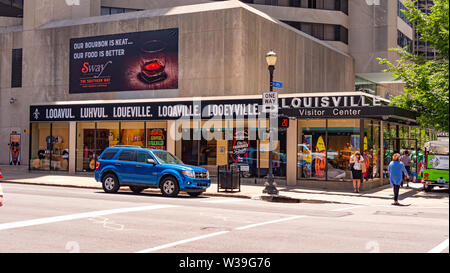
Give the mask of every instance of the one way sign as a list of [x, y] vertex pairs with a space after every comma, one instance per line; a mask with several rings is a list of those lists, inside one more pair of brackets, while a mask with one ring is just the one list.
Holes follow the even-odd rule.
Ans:
[[262, 97], [263, 103], [263, 112], [267, 112], [276, 113], [278, 112], [278, 93], [276, 92], [266, 92], [264, 93], [263, 94], [263, 99]]

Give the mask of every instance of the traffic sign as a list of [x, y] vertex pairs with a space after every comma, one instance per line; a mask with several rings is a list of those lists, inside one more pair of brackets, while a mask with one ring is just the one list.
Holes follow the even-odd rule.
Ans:
[[283, 83], [281, 82], [274, 81], [273, 83], [273, 87], [278, 88], [282, 88], [283, 87]]
[[278, 93], [276, 92], [266, 92], [264, 93], [263, 94], [263, 99], [262, 97], [263, 103], [263, 112], [278, 113]]

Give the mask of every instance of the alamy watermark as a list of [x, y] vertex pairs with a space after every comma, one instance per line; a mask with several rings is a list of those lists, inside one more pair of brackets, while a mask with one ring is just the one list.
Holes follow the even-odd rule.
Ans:
[[[176, 141], [185, 140], [227, 140], [231, 141], [236, 140], [255, 141], [253, 140], [266, 141], [270, 141], [269, 150], [275, 150], [278, 137], [278, 115], [264, 112], [261, 105], [247, 105], [247, 109], [237, 109], [227, 105], [222, 104], [201, 106], [201, 100], [198, 99], [193, 101], [192, 109], [196, 109], [192, 115], [183, 115], [172, 123], [171, 127], [168, 129], [170, 138]], [[181, 108], [189, 106], [184, 105], [180, 105]], [[172, 110], [163, 110], [167, 112]], [[203, 117], [209, 117], [207, 120]]]
[[66, 5], [71, 6], [79, 6], [80, 4], [80, 0], [65, 0]]

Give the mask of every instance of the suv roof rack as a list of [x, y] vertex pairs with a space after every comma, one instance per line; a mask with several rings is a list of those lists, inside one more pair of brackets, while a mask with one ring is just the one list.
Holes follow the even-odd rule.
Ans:
[[141, 146], [131, 145], [115, 145], [111, 147], [121, 147], [136, 148], [143, 148]]

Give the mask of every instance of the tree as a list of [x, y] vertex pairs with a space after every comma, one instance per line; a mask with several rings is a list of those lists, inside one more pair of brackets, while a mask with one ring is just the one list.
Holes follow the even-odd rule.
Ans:
[[393, 98], [392, 104], [401, 108], [417, 111], [419, 124], [424, 128], [428, 128], [432, 127], [437, 130], [445, 132], [449, 132], [449, 4], [448, 0], [435, 0], [428, 15], [418, 9], [413, 0], [406, 0], [404, 3], [406, 9], [402, 10], [407, 18], [413, 23], [416, 31], [421, 34], [423, 40], [429, 42], [430, 46], [438, 51], [438, 55], [436, 59], [432, 60], [428, 60], [413, 52], [408, 52], [408, 48], [398, 49], [389, 49], [396, 51], [400, 54], [400, 58], [392, 63], [385, 59], [378, 58], [381, 64], [388, 66], [383, 72], [392, 72], [395, 78], [405, 83], [404, 93]]

